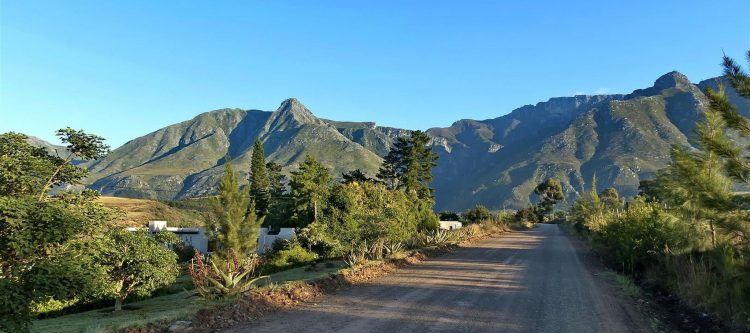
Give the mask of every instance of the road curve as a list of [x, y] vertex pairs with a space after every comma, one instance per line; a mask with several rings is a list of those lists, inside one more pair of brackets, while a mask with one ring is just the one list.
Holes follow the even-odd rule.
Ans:
[[649, 331], [648, 325], [619, 293], [601, 278], [591, 273], [581, 261], [570, 241], [559, 229], [557, 225], [540, 225], [532, 230], [512, 233], [478, 242], [449, 254], [406, 268], [372, 282], [339, 291], [294, 309], [267, 316], [257, 321], [241, 324], [224, 332], [229, 333], [260, 332], [522, 332], [640, 332]]

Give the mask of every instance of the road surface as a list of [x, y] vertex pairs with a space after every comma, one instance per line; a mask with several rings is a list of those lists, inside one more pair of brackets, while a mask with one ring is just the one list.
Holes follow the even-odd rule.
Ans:
[[540, 225], [532, 230], [512, 233], [478, 242], [449, 254], [402, 269], [390, 275], [319, 298], [315, 303], [304, 304], [295, 309], [270, 315], [256, 321], [241, 324], [224, 332], [229, 333], [262, 332], [548, 332], [649, 332], [648, 325], [624, 296], [601, 277], [589, 271], [566, 235], [560, 231], [557, 225]]

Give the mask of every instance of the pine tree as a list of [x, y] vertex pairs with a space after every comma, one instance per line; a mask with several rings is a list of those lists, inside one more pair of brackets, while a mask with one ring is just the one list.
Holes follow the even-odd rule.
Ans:
[[432, 179], [432, 168], [436, 167], [436, 162], [438, 158], [437, 154], [433, 152], [429, 145], [430, 137], [422, 131], [413, 131], [410, 137], [402, 137], [398, 138], [393, 147], [386, 157], [376, 177], [390, 189], [401, 189], [407, 192], [415, 192], [420, 199], [432, 199], [432, 189], [428, 187]]
[[257, 236], [263, 219], [256, 216], [254, 204], [247, 192], [240, 190], [238, 178], [228, 160], [225, 164], [225, 170], [219, 184], [219, 195], [210, 200], [214, 215], [214, 228], [217, 232], [217, 239], [221, 246], [220, 253], [225, 254], [232, 250], [239, 255], [245, 256], [254, 253], [257, 243]]
[[305, 159], [299, 166], [299, 171], [293, 171], [290, 183], [292, 200], [294, 205], [294, 214], [293, 216], [294, 224], [299, 227], [304, 227], [317, 220], [330, 194], [330, 186], [332, 179], [330, 175], [330, 170], [320, 163], [312, 155], [307, 155]]
[[255, 211], [259, 216], [263, 216], [267, 215], [270, 204], [271, 195], [269, 175], [268, 175], [263, 146], [260, 140], [256, 138], [253, 148], [251, 160], [250, 179], [250, 195], [255, 203]]

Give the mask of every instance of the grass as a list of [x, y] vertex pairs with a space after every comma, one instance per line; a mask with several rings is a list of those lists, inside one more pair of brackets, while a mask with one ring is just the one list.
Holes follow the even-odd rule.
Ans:
[[605, 272], [601, 275], [612, 281], [628, 296], [634, 298], [638, 298], [641, 294], [640, 288], [634, 283], [632, 279], [624, 275], [619, 274], [611, 271]]
[[203, 225], [203, 217], [200, 212], [190, 209], [175, 208], [161, 202], [152, 200], [102, 196], [97, 200], [106, 207], [122, 209], [127, 214], [116, 222], [125, 226], [142, 227], [147, 225], [150, 220], [166, 220], [169, 226], [199, 227]]
[[126, 303], [122, 312], [114, 313], [111, 307], [62, 316], [54, 318], [35, 321], [32, 329], [32, 333], [53, 332], [68, 333], [91, 332], [114, 332], [127, 327], [143, 327], [150, 323], [165, 322], [188, 318], [201, 309], [216, 304], [216, 302], [209, 302], [195, 296], [195, 291], [184, 291], [179, 293], [144, 300], [132, 303]]
[[[144, 327], [149, 324], [163, 322], [167, 323], [183, 319], [189, 320], [198, 310], [217, 305], [223, 301], [207, 301], [195, 295], [195, 291], [191, 290], [130, 303], [125, 303], [123, 311], [115, 314], [110, 307], [35, 321], [31, 333], [95, 333], [114, 332], [129, 327]], [[337, 261], [328, 266], [324, 263], [319, 264], [319, 269], [314, 271], [306, 271], [307, 266], [296, 268], [276, 273], [270, 275], [272, 283], [278, 284], [309, 281], [321, 278], [345, 268], [343, 262]]]

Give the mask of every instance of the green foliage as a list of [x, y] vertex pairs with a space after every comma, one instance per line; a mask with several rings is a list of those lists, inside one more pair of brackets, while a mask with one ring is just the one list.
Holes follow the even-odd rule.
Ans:
[[0, 196], [0, 291], [0, 331], [16, 332], [28, 330], [32, 303], [49, 299], [51, 297], [61, 301], [81, 297], [88, 297], [98, 294], [101, 271], [94, 265], [87, 249], [79, 245], [96, 234], [101, 225], [99, 220], [87, 218], [84, 213], [88, 209], [70, 209], [67, 203], [61, 200], [39, 201], [30, 196], [18, 197]]
[[132, 232], [121, 229], [110, 229], [104, 238], [96, 242], [96, 263], [102, 266], [106, 272], [108, 285], [107, 295], [116, 299], [115, 311], [121, 310], [122, 304], [130, 294], [146, 296], [158, 288], [173, 283], [179, 272], [177, 262], [177, 256], [172, 250], [165, 248], [163, 244], [175, 244], [178, 240], [174, 234], [167, 232], [150, 235], [145, 231]]
[[474, 207], [466, 211], [462, 214], [463, 220], [467, 223], [479, 223], [488, 220], [492, 217], [492, 213], [484, 206], [479, 204]]
[[413, 131], [409, 137], [399, 137], [395, 142], [393, 147], [386, 156], [378, 173], [377, 178], [388, 186], [389, 189], [401, 189], [409, 193], [413, 192], [421, 199], [432, 198], [432, 189], [428, 187], [432, 179], [432, 168], [436, 166], [437, 155], [428, 144], [431, 140], [429, 136], [421, 131]]
[[611, 258], [611, 262], [616, 263], [621, 266], [624, 272], [631, 274], [641, 273], [648, 267], [655, 263], [661, 255], [670, 249], [677, 248], [677, 241], [672, 241], [672, 237], [679, 233], [672, 233], [675, 228], [675, 218], [660, 209], [658, 204], [648, 203], [642, 200], [636, 200], [630, 203], [629, 207], [625, 212], [614, 214], [612, 218], [596, 236], [599, 243], [604, 247], [605, 251]]
[[556, 203], [564, 199], [564, 195], [562, 191], [562, 187], [560, 181], [554, 178], [550, 178], [537, 185], [534, 189], [534, 193], [540, 197], [540, 200], [538, 204], [537, 212], [540, 220], [544, 217], [548, 217], [552, 212]]
[[219, 185], [219, 195], [211, 200], [214, 219], [211, 224], [217, 235], [217, 239], [221, 246], [221, 252], [225, 254], [231, 251], [242, 256], [254, 254], [257, 244], [257, 237], [264, 218], [257, 218], [253, 203], [247, 192], [240, 190], [237, 177], [228, 161], [225, 165], [225, 170]]
[[277, 271], [311, 263], [319, 259], [319, 255], [314, 252], [309, 251], [300, 245], [298, 244], [293, 244], [288, 249], [284, 249], [272, 253], [267, 258], [266, 264], [269, 265], [271, 270]]
[[373, 181], [371, 178], [367, 177], [367, 175], [359, 169], [355, 169], [355, 170], [344, 173], [342, 173], [342, 183], [346, 184], [354, 182], [368, 182]]
[[74, 184], [78, 183], [86, 174], [85, 170], [72, 165], [61, 157], [51, 155], [43, 148], [34, 147], [27, 142], [28, 136], [19, 133], [9, 132], [0, 135], [0, 196], [18, 196], [36, 194], [42, 192], [46, 184], [51, 180], [50, 186], [57, 186], [65, 183]]
[[251, 159], [250, 178], [250, 195], [255, 204], [255, 210], [257, 215], [262, 217], [267, 215], [271, 201], [271, 183], [267, 169], [267, 164], [265, 160], [265, 155], [263, 146], [260, 140], [256, 138], [254, 145]]
[[290, 183], [291, 189], [291, 193], [294, 204], [294, 213], [293, 217], [294, 225], [298, 227], [303, 227], [317, 220], [318, 215], [325, 206], [325, 202], [330, 192], [330, 184], [332, 180], [329, 169], [316, 160], [313, 156], [308, 155], [305, 159], [299, 166], [299, 171], [293, 171]]
[[213, 258], [206, 264], [201, 254], [196, 250], [194, 259], [189, 272], [197, 291], [202, 297], [207, 299], [224, 298], [233, 298], [252, 288], [256, 282], [262, 279], [268, 279], [267, 276], [257, 276], [256, 271], [260, 262], [257, 255], [245, 256], [239, 257], [233, 250], [229, 250], [225, 258]]
[[612, 209], [619, 209], [623, 208], [624, 204], [623, 200], [620, 197], [618, 191], [614, 188], [607, 188], [602, 192], [601, 197], [602, 204], [607, 208]]
[[460, 219], [459, 214], [455, 212], [446, 210], [439, 213], [438, 214], [440, 220], [443, 221], [459, 221]]
[[433, 247], [437, 247], [447, 245], [451, 240], [449, 232], [441, 229], [437, 229], [416, 234], [411, 241], [412, 247], [416, 248]]

